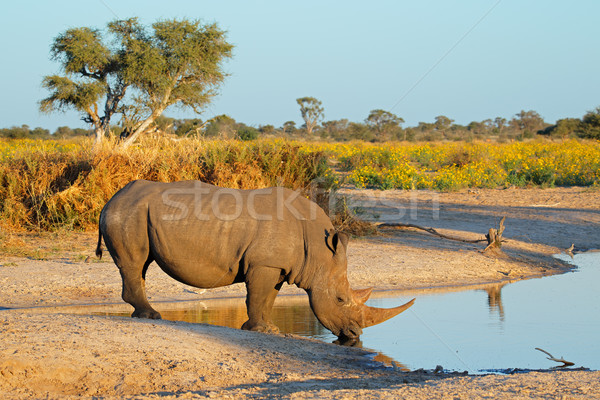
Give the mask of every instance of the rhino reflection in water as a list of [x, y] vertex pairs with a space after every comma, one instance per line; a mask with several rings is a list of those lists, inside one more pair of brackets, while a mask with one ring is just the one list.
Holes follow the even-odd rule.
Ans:
[[280, 187], [254, 190], [225, 189], [197, 181], [166, 183], [138, 180], [130, 183], [114, 195], [103, 208], [100, 216], [97, 255], [102, 257], [101, 243], [102, 237], [123, 278], [122, 299], [134, 307], [133, 317], [160, 319], [160, 315], [148, 302], [145, 291], [145, 273], [153, 260], [169, 275], [180, 282], [200, 288], [212, 288], [245, 282], [247, 290], [246, 302], [248, 318], [241, 329], [278, 333], [278, 328], [271, 322], [271, 312], [275, 298], [284, 282], [297, 285], [308, 293], [311, 307], [320, 323], [341, 339], [355, 339], [362, 333], [362, 329], [382, 322], [409, 308], [414, 300], [393, 309], [372, 308], [364, 305], [372, 289], [352, 290], [347, 279], [347, 235], [335, 231], [330, 220], [322, 209], [294, 191]]

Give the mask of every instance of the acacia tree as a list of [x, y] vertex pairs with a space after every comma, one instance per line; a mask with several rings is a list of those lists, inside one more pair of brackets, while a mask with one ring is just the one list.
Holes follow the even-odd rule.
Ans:
[[[152, 125], [165, 109], [171, 106], [179, 106], [193, 109], [197, 114], [210, 102], [226, 75], [222, 69], [222, 62], [231, 55], [232, 45], [226, 42], [225, 35], [215, 24], [201, 25], [199, 21], [177, 20], [155, 21], [150, 32], [134, 18], [116, 21], [108, 23], [109, 40], [105, 43], [115, 43], [112, 47], [104, 43], [99, 32], [88, 28], [74, 28], [57, 37], [52, 47], [52, 58], [61, 61], [65, 76], [49, 76], [44, 78], [43, 84], [52, 94], [40, 103], [41, 110], [48, 112], [69, 108], [82, 112], [84, 121], [91, 123], [96, 131], [96, 144], [108, 133], [109, 123], [114, 114], [119, 113], [125, 131], [123, 146], [128, 147], [140, 135], [152, 129]], [[104, 114], [100, 115], [99, 108], [104, 101]]]
[[434, 128], [439, 132], [441, 132], [442, 136], [445, 137], [447, 131], [452, 125], [454, 121], [454, 120], [451, 119], [443, 115], [439, 115], [441, 116], [436, 116], [435, 119]]
[[[112, 117], [117, 111], [120, 102], [124, 96], [128, 85], [123, 80], [119, 72], [121, 67], [117, 56], [104, 45], [99, 31], [84, 27], [70, 29], [56, 37], [51, 47], [51, 58], [62, 63], [62, 68], [65, 75], [51, 75], [43, 78], [42, 86], [51, 91], [51, 95], [40, 102], [40, 110], [46, 113], [73, 108], [83, 114], [82, 120], [93, 125], [96, 137], [96, 143], [100, 142], [107, 132]], [[104, 99], [103, 111], [101, 111], [101, 99]]]
[[522, 131], [523, 136], [531, 135], [544, 128], [546, 124], [541, 116], [535, 111], [531, 110], [527, 111], [521, 110], [521, 112], [515, 115], [515, 116], [510, 122], [511, 127], [517, 130]]
[[376, 131], [378, 136], [381, 140], [385, 140], [389, 138], [389, 133], [398, 128], [401, 124], [405, 122], [402, 118], [397, 116], [391, 112], [379, 109], [371, 110], [368, 116], [365, 120], [365, 122], [368, 126]]
[[324, 116], [323, 111], [322, 102], [312, 97], [302, 97], [302, 98], [295, 99], [300, 107], [301, 116], [305, 122], [307, 134], [311, 134], [313, 130]]

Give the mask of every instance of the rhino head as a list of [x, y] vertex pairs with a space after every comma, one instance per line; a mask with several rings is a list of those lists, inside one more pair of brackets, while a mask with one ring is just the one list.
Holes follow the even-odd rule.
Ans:
[[366, 306], [365, 304], [371, 293], [372, 289], [355, 290], [351, 289], [347, 276], [347, 263], [346, 252], [348, 240], [348, 235], [331, 231], [326, 233], [326, 243], [328, 251], [318, 259], [317, 273], [307, 292], [309, 296], [311, 308], [320, 322], [343, 342], [351, 342], [357, 340], [364, 328], [378, 324], [387, 320], [406, 310], [414, 303], [414, 299], [401, 306], [389, 309], [385, 309]]

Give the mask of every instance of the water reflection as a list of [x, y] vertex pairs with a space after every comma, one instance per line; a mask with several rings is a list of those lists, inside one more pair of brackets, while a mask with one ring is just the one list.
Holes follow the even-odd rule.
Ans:
[[[248, 318], [244, 299], [228, 299], [226, 300], [210, 300], [198, 302], [165, 303], [154, 304], [164, 319], [174, 321], [181, 321], [193, 323], [205, 323], [239, 329]], [[325, 339], [332, 335], [318, 321], [314, 315], [307, 300], [295, 299], [286, 299], [275, 303], [272, 315], [274, 324], [279, 327], [281, 333], [289, 333], [314, 338]], [[94, 313], [98, 315], [129, 316], [131, 312], [122, 312], [106, 311]]]
[[486, 292], [488, 296], [488, 301], [487, 303], [491, 314], [496, 313], [501, 323], [505, 318], [504, 308], [503, 306], [501, 294], [502, 289], [508, 284], [506, 283], [499, 283], [497, 284], [493, 284], [488, 286], [482, 290]]

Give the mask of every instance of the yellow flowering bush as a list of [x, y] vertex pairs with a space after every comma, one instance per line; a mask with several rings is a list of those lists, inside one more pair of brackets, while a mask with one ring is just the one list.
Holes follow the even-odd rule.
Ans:
[[455, 190], [467, 187], [490, 188], [515, 185], [567, 186], [572, 185], [586, 186], [600, 184], [600, 142], [584, 142], [573, 140], [560, 143], [542, 142], [499, 144], [468, 143], [372, 145], [350, 152], [346, 150], [333, 153], [338, 155], [342, 166], [350, 173], [349, 177], [351, 182], [360, 188], [367, 187], [383, 189], [408, 189], [431, 188], [441, 190]]

